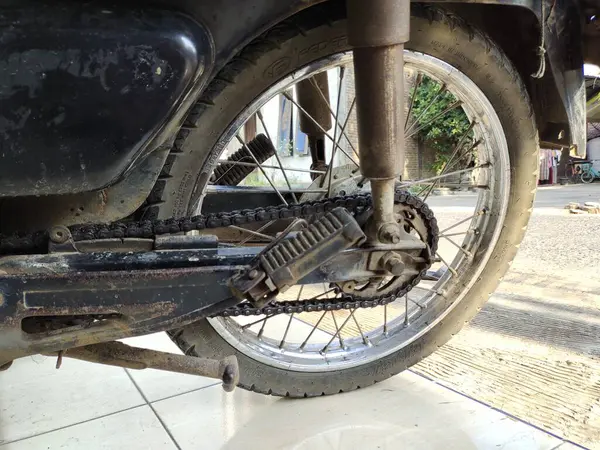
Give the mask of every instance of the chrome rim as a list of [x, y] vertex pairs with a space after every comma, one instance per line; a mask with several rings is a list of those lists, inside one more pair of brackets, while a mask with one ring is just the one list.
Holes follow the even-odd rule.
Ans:
[[[485, 95], [465, 74], [441, 60], [425, 54], [405, 51], [405, 74], [412, 86], [406, 101], [407, 118], [406, 128], [407, 140], [459, 108], [468, 120], [468, 126], [436, 173], [402, 182], [403, 186], [430, 203], [440, 226], [440, 245], [429, 281], [423, 281], [407, 295], [386, 306], [373, 309], [281, 315], [272, 317], [212, 318], [208, 322], [228, 343], [247, 356], [270, 366], [305, 372], [324, 372], [360, 366], [394, 353], [418, 339], [438, 324], [467, 294], [487, 263], [503, 225], [508, 199], [510, 180], [508, 149], [499, 118]], [[330, 164], [328, 171], [312, 171], [296, 161], [277, 154], [255, 168], [253, 175], [244, 181], [242, 189], [275, 191], [283, 203], [285, 191], [303, 187], [302, 195], [292, 201], [368, 189], [368, 183], [363, 186], [358, 167], [357, 148], [348, 134], [354, 111], [354, 99], [344, 95], [344, 84], [351, 75], [352, 58], [350, 53], [340, 53], [309, 64], [272, 86], [246, 109], [223, 134], [215, 148], [223, 162], [227, 153], [246, 143], [242, 131], [245, 123], [260, 111], [258, 125], [273, 143], [277, 139], [265, 112], [287, 92], [292, 115], [303, 114], [292, 94], [295, 83], [327, 70], [329, 82], [339, 81], [329, 93], [334, 130], [328, 130]], [[458, 206], [446, 206], [439, 196], [433, 196], [437, 189], [453, 179], [461, 182], [467, 176], [465, 185], [476, 194], [466, 196]], [[282, 301], [314, 297], [334, 298], [336, 294], [329, 286], [304, 285], [294, 287], [277, 298]], [[417, 105], [417, 96], [426, 79], [440, 90], [429, 103]], [[243, 246], [251, 238], [262, 234], [265, 227], [253, 231], [240, 229], [248, 236], [236, 243]], [[311, 173], [325, 180], [317, 190], [310, 177]], [[436, 112], [434, 102], [444, 98], [447, 104]], [[215, 188], [209, 182], [204, 192]], [[451, 93], [453, 101], [449, 102], [446, 93]]]

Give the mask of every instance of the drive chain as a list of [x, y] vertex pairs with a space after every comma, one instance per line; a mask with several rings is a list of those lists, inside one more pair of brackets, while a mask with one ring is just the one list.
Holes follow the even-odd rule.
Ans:
[[[283, 205], [270, 207], [162, 220], [79, 225], [69, 227], [74, 242], [102, 239], [146, 238], [151, 239], [161, 235], [234, 226], [242, 226], [253, 223], [296, 218], [310, 219], [339, 207], [345, 208], [356, 216], [370, 209], [372, 203], [370, 194], [357, 194], [353, 195], [305, 202], [300, 204]], [[341, 296], [334, 299], [314, 299], [278, 302], [274, 301], [261, 308], [254, 307], [250, 304], [244, 303], [221, 312], [219, 316], [231, 317], [235, 316], [268, 315], [364, 308], [370, 308], [387, 304], [405, 295], [422, 280], [426, 273], [425, 268], [412, 280], [386, 296], [369, 299], [355, 299], [350, 295], [337, 290]], [[48, 230], [26, 234], [17, 234], [9, 236], [0, 235], [0, 255], [10, 255], [44, 253], [48, 250], [49, 237]], [[434, 255], [437, 249], [438, 239], [438, 225], [433, 213], [425, 203], [417, 197], [403, 190], [396, 190], [395, 202], [409, 207], [426, 223], [429, 254]]]

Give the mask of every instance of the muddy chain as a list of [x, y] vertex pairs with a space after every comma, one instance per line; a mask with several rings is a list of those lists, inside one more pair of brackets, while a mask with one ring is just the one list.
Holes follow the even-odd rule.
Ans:
[[[80, 225], [68, 227], [75, 242], [99, 239], [130, 238], [146, 238], [151, 239], [161, 235], [226, 227], [231, 225], [240, 226], [253, 223], [284, 219], [302, 218], [310, 220], [337, 207], [343, 207], [356, 216], [370, 209], [372, 203], [370, 194], [358, 194], [349, 196], [337, 197], [295, 204], [245, 210], [162, 220]], [[426, 270], [422, 270], [415, 278], [388, 295], [367, 300], [363, 299], [357, 300], [350, 295], [339, 291], [342, 297], [334, 299], [315, 299], [279, 302], [274, 301], [261, 308], [256, 308], [246, 303], [230, 308], [217, 315], [227, 317], [325, 311], [332, 311], [344, 309], [369, 308], [385, 305], [404, 295], [420, 282], [426, 274]], [[6, 236], [0, 235], [0, 255], [31, 254], [47, 252], [49, 239], [47, 230], [35, 233]], [[438, 239], [438, 229], [437, 222], [428, 206], [417, 197], [403, 190], [396, 190], [395, 202], [410, 208], [423, 219], [428, 231], [428, 244], [430, 255], [436, 254]]]

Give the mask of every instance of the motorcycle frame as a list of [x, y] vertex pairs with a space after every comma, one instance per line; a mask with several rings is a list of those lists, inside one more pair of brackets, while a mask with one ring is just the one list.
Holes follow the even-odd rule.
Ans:
[[[132, 266], [124, 267], [122, 254], [105, 254], [93, 269], [93, 257], [88, 254], [25, 256], [9, 261], [0, 277], [0, 331], [3, 335], [0, 363], [28, 354], [61, 350], [134, 335], [166, 330], [196, 321], [237, 302], [230, 294], [226, 282], [236, 271], [246, 267], [252, 255], [222, 259], [209, 256], [192, 265], [181, 263], [190, 260], [188, 253], [170, 251], [151, 265], [144, 263], [145, 252], [133, 257]], [[534, 105], [543, 140], [556, 145], [576, 145], [579, 151], [584, 150], [585, 102], [581, 70], [584, 52], [584, 35], [579, 4], [569, 0], [554, 2], [547, 0], [471, 0], [462, 2], [439, 0], [432, 3], [445, 3], [488, 32], [512, 58], [525, 80]], [[202, 27], [209, 48], [195, 79], [187, 87], [180, 100], [153, 132], [143, 151], [131, 159], [122, 173], [116, 174], [110, 184], [96, 191], [71, 194], [75, 203], [86, 204], [87, 220], [124, 217], [134, 210], [150, 191], [163, 165], [173, 138], [187, 112], [209, 83], [235, 54], [265, 31], [295, 14], [324, 2], [319, 0], [222, 0], [216, 7], [214, 2], [186, 0], [157, 0], [152, 7], [180, 11]], [[31, 209], [45, 219], [35, 223], [26, 218], [11, 225], [16, 229], [22, 230], [82, 220], [65, 208], [64, 197], [50, 194], [40, 199], [33, 196], [6, 200], [8, 211]], [[51, 315], [97, 314], [95, 322], [64, 332], [50, 331], [33, 336], [23, 330], [22, 317]], [[546, 46], [547, 76], [539, 80], [529, 77], [539, 60], [521, 58], [513, 47], [521, 37], [536, 47], [540, 44], [542, 28]], [[506, 33], [505, 25], [485, 26], [499, 9], [519, 17], [518, 23], [526, 24], [529, 28]], [[116, 196], [114, 189], [120, 195], [134, 189], [136, 201], [131, 203], [129, 212], [120, 204], [107, 204], [106, 198]], [[402, 45], [407, 35], [381, 45]], [[362, 42], [354, 37], [358, 47], [373, 47], [373, 42]], [[141, 296], [142, 291], [153, 291], [146, 302]], [[32, 271], [29, 267], [46, 267], [48, 271]], [[138, 8], [144, 3], [132, 1], [131, 8]], [[382, 210], [380, 223], [384, 223], [386, 212]], [[12, 2], [0, 2], [0, 11], [3, 4], [15, 6]], [[365, 85], [372, 86], [376, 84], [371, 78]], [[548, 103], [560, 108], [547, 108]], [[381, 197], [387, 197], [382, 187]], [[367, 56], [365, 62], [374, 61]]]

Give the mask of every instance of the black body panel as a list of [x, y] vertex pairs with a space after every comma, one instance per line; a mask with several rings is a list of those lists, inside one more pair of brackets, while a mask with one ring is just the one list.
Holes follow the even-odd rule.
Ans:
[[[242, 48], [263, 32], [303, 9], [326, 1], [319, 0], [153, 0], [151, 11], [148, 0], [129, 0], [119, 3], [120, 10], [80, 3], [35, 2], [35, 10], [26, 0], [0, 0], [0, 196], [51, 195], [95, 192], [126, 178], [142, 158], [160, 145], [170, 147], [186, 114], [210, 79]], [[484, 8], [489, 4], [520, 7], [541, 17], [541, 0], [429, 0], [433, 3], [468, 4]], [[558, 109], [573, 111], [578, 100], [566, 106], [578, 85], [572, 83], [551, 87], [549, 96], [558, 98]], [[569, 114], [570, 141], [575, 143], [583, 122], [581, 115]], [[82, 63], [84, 55], [97, 64], [92, 76], [81, 71], [72, 73], [76, 62]], [[554, 45], [549, 45], [547, 56], [553, 73], [564, 56], [557, 53]], [[79, 60], [74, 62], [70, 51], [79, 51]], [[344, 0], [328, 0], [343, 6]], [[118, 64], [110, 62], [116, 56]], [[160, 75], [154, 71], [161, 66]], [[165, 62], [166, 71], [159, 61]]]
[[204, 28], [190, 18], [175, 12], [107, 9], [75, 4], [42, 7], [38, 3], [35, 8], [14, 8], [0, 10], [0, 180], [0, 196], [63, 194], [97, 190], [113, 183], [159, 144], [155, 139], [212, 61], [212, 43]]

